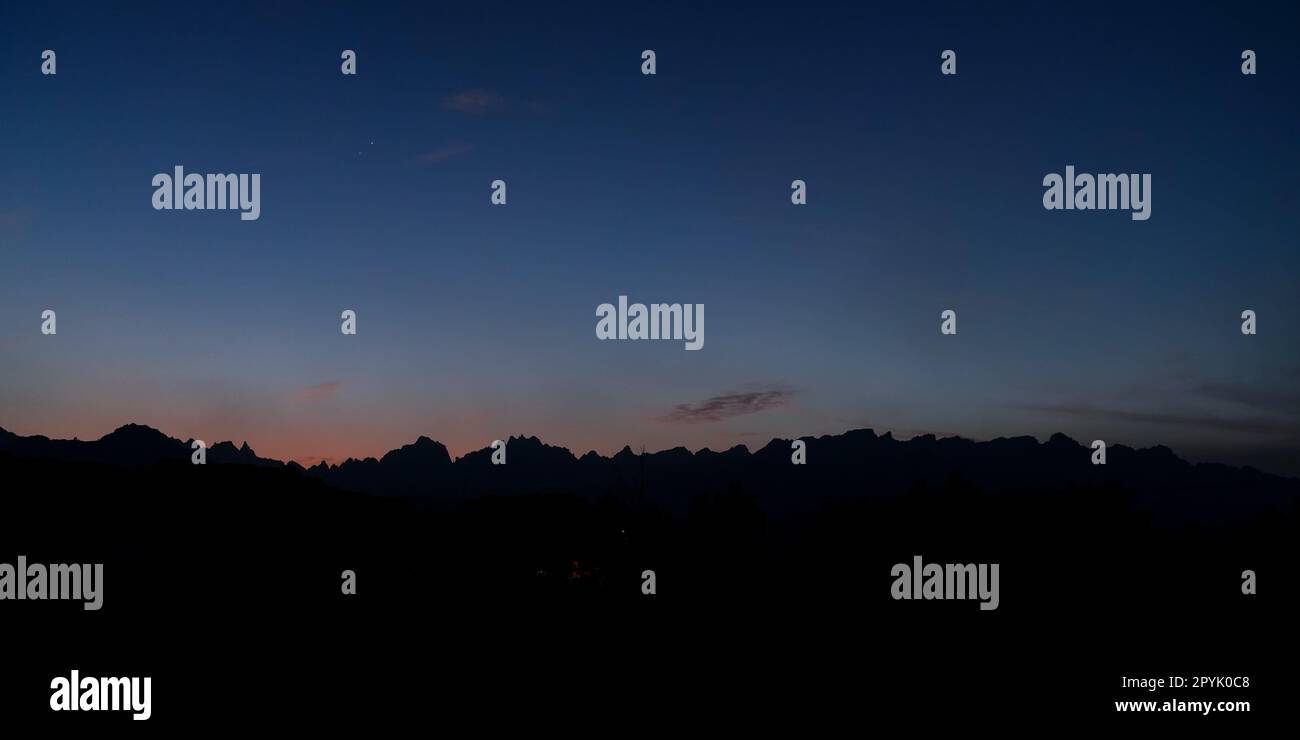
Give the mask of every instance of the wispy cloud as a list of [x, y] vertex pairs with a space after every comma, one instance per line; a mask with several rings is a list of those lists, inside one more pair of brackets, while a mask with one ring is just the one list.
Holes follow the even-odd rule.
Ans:
[[791, 389], [769, 389], [767, 390], [731, 393], [714, 396], [699, 402], [679, 404], [659, 420], [673, 423], [689, 423], [714, 422], [755, 413], [784, 405], [794, 393]]
[[1122, 421], [1170, 426], [1220, 430], [1261, 434], [1278, 434], [1295, 435], [1300, 434], [1300, 426], [1294, 422], [1258, 417], [1226, 417], [1202, 414], [1188, 413], [1145, 412], [1100, 408], [1084, 404], [1010, 404], [1014, 407], [1036, 412], [1081, 418]]
[[503, 111], [507, 108], [506, 99], [499, 94], [490, 90], [477, 89], [464, 91], [443, 98], [443, 107], [448, 110], [463, 113], [479, 115]]
[[1282, 388], [1274, 388], [1231, 382], [1204, 383], [1195, 389], [1197, 393], [1207, 398], [1262, 410], [1293, 415], [1300, 415], [1300, 395]]
[[329, 399], [338, 393], [344, 385], [346, 381], [336, 380], [304, 387], [294, 394], [293, 400], [303, 402], [314, 402]]
[[440, 163], [459, 155], [467, 153], [473, 150], [473, 145], [467, 144], [450, 145], [442, 146], [422, 153], [415, 158], [418, 164], [433, 164]]

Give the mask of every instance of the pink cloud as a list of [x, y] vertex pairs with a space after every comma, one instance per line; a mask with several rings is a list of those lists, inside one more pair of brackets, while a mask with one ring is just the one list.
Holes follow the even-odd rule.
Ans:
[[679, 404], [659, 420], [675, 423], [689, 423], [714, 422], [759, 412], [784, 405], [794, 393], [789, 389], [778, 388], [765, 390], [724, 394], [715, 396], [696, 403]]
[[500, 94], [487, 90], [467, 90], [444, 98], [443, 105], [445, 109], [457, 112], [472, 114], [485, 114], [503, 111], [506, 107], [506, 101]]
[[416, 157], [416, 161], [421, 164], [433, 164], [442, 162], [456, 156], [470, 152], [474, 146], [467, 144], [458, 144], [439, 147], [426, 152], [422, 153]]

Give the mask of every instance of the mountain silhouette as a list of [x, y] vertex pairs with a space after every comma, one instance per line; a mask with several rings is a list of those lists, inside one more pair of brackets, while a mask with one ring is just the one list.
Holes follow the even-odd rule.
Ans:
[[[590, 451], [579, 458], [566, 448], [547, 444], [534, 436], [513, 436], [506, 440], [507, 465], [492, 464], [493, 448], [476, 449], [453, 461], [444, 445], [426, 436], [377, 458], [349, 459], [335, 466], [322, 462], [309, 468], [258, 456], [247, 443], [217, 442], [207, 450], [207, 464], [286, 468], [342, 489], [371, 494], [400, 496], [436, 507], [487, 495], [562, 492], [593, 499], [616, 489], [673, 513], [684, 514], [696, 495], [732, 483], [745, 487], [762, 510], [781, 515], [818, 508], [828, 500], [904, 494], [918, 487], [940, 486], [954, 480], [986, 490], [1066, 489], [1081, 486], [1114, 486], [1130, 491], [1136, 502], [1164, 521], [1211, 521], [1293, 508], [1300, 499], [1300, 479], [1270, 475], [1254, 469], [1185, 461], [1163, 446], [1140, 449], [1110, 445], [1105, 466], [1091, 464], [1091, 449], [1058, 432], [1042, 443], [1027, 435], [979, 442], [959, 437], [924, 435], [902, 441], [866, 428], [835, 435], [805, 437], [807, 464], [791, 464], [792, 439], [774, 439], [753, 453], [742, 444], [721, 452], [680, 447], [640, 455], [627, 446], [609, 458]], [[19, 457], [135, 467], [164, 464], [190, 465], [191, 440], [181, 441], [148, 426], [127, 423], [96, 441], [56, 440], [41, 436], [21, 437], [0, 428], [0, 451]]]
[[125, 466], [140, 466], [188, 460], [189, 448], [187, 443], [171, 438], [151, 427], [134, 424], [126, 424], [95, 441], [69, 440], [56, 440], [42, 436], [20, 437], [0, 428], [0, 450], [20, 457], [54, 459], [70, 462], [100, 463]]

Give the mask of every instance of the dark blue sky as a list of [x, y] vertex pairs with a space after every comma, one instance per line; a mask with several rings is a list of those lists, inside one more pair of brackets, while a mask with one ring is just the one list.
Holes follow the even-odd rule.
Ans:
[[[982, 13], [963, 3], [904, 14], [892, 6], [691, 9], [650, 4], [481, 5], [477, 10], [378, 4], [223, 4], [200, 10], [159, 2], [115, 8], [7, 3], [0, 16], [0, 425], [19, 433], [95, 437], [132, 420], [181, 436], [248, 441], [262, 454], [305, 461], [377, 454], [427, 433], [458, 453], [522, 432], [579, 450], [719, 446], [861, 427], [982, 437], [1055, 432], [1141, 446], [1164, 443], [1180, 454], [1300, 474], [1300, 327], [1296, 326], [1300, 189], [1298, 12], [1284, 5], [1172, 10], [1128, 4], [1073, 11], [1035, 4]], [[1121, 211], [1051, 212], [1042, 209], [1042, 177], [1073, 163], [1080, 171], [1152, 173], [1152, 218], [1138, 223]], [[234, 212], [153, 211], [151, 177], [180, 163], [189, 171], [261, 173], [261, 219], [245, 223]], [[595, 307], [623, 295], [634, 301], [705, 304], [705, 349], [687, 353], [678, 342], [597, 342]], [[489, 183], [508, 181], [509, 205], [490, 206]], [[59, 311], [58, 336], [39, 335], [44, 308]], [[958, 335], [940, 336], [939, 313], [958, 310]], [[358, 336], [339, 334], [342, 309], [358, 311]], [[958, 52], [958, 75], [939, 75], [940, 51]], [[357, 50], [358, 76], [340, 75], [341, 50]], [[791, 206], [789, 183], [807, 181], [809, 205]], [[1258, 52], [1259, 75], [1240, 75], [1240, 52]], [[41, 50], [58, 52], [58, 75], [40, 75]], [[658, 52], [658, 75], [640, 75], [641, 50]], [[1259, 335], [1241, 335], [1239, 314], [1258, 311]]]

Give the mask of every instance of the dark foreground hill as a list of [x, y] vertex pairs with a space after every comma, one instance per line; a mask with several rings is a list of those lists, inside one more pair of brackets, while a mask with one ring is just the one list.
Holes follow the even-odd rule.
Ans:
[[[891, 563], [908, 562], [915, 553], [938, 562], [1025, 562], [1009, 582], [1035, 574], [1010, 594], [1005, 609], [1027, 608], [1011, 594], [1088, 609], [1097, 600], [1073, 596], [1090, 589], [1122, 602], [1166, 606], [1167, 602], [1239, 597], [1240, 573], [1256, 563], [1292, 562], [1300, 482], [1249, 469], [1186, 462], [1164, 449], [1110, 448], [1106, 465], [1091, 465], [1089, 450], [1060, 434], [1041, 444], [1027, 437], [991, 441], [918, 437], [907, 442], [866, 430], [807, 440], [807, 464], [790, 463], [790, 441], [775, 440], [753, 454], [741, 446], [719, 453], [678, 449], [638, 456], [626, 448], [609, 459], [592, 453], [579, 457], [533, 438], [510, 438], [506, 465], [490, 464], [490, 448], [451, 461], [445, 447], [425, 437], [377, 459], [308, 468], [260, 458], [247, 445], [214, 444], [206, 465], [191, 464], [190, 445], [147, 427], [127, 425], [96, 441], [19, 437], [0, 430], [0, 479], [3, 479], [6, 541], [34, 550], [65, 542], [88, 557], [163, 551], [183, 554], [186, 562], [241, 557], [292, 557], [335, 579], [353, 561], [417, 564], [445, 593], [474, 594], [476, 598], [594, 593], [621, 598], [640, 598], [640, 573], [656, 570], [662, 597], [780, 599], [793, 594], [826, 602], [890, 599], [878, 585], [861, 592], [857, 579], [887, 577]], [[275, 602], [310, 581], [278, 579], [262, 597]], [[1159, 578], [1121, 578], [1135, 563], [1161, 563]], [[397, 577], [392, 567], [367, 576], [375, 599], [378, 581]]]
[[[1286, 690], [1283, 650], [1297, 615], [1297, 482], [1246, 469], [1187, 464], [1166, 450], [1110, 449], [1106, 467], [1090, 465], [1089, 450], [1059, 435], [1042, 444], [1031, 439], [899, 441], [867, 431], [807, 440], [808, 464], [791, 465], [787, 440], [748, 450], [574, 456], [529, 437], [509, 441], [507, 466], [491, 466], [489, 449], [451, 461], [442, 445], [425, 438], [376, 460], [308, 470], [259, 458], [245, 446], [213, 446], [207, 466], [190, 465], [190, 446], [147, 428], [130, 425], [94, 442], [0, 436], [0, 562], [104, 562], [104, 609], [94, 613], [60, 602], [0, 602], [13, 641], [2, 696], [24, 708], [45, 706], [49, 678], [74, 666], [113, 675], [147, 671], [159, 679], [157, 719], [166, 723], [168, 706], [206, 712], [228, 684], [247, 710], [286, 705], [351, 718], [444, 712], [487, 703], [489, 712], [537, 700], [545, 711], [570, 711], [651, 696], [726, 703], [741, 713], [858, 702], [923, 716], [931, 695], [962, 716], [1111, 716], [1121, 675], [1253, 673], [1257, 701]], [[891, 598], [891, 567], [919, 556], [933, 563], [999, 563], [1000, 606], [982, 612], [975, 601], [902, 601]], [[357, 574], [357, 595], [340, 592], [345, 569]], [[643, 571], [656, 571], [657, 594], [642, 594]], [[1246, 570], [1258, 575], [1258, 594], [1241, 593]]]

